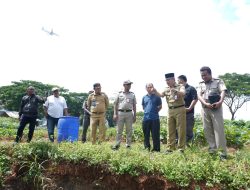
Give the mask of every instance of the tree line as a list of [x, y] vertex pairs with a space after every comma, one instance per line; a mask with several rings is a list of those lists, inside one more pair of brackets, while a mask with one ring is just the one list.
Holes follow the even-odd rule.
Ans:
[[[8, 110], [18, 111], [22, 97], [26, 94], [26, 90], [28, 86], [34, 86], [37, 94], [43, 97], [50, 96], [52, 87], [56, 87], [60, 88], [60, 94], [65, 97], [68, 107], [70, 115], [79, 117], [82, 113], [82, 106], [83, 102], [87, 97], [89, 93], [81, 93], [71, 92], [63, 87], [60, 87], [56, 85], [44, 84], [40, 82], [29, 80], [22, 80], [18, 81], [13, 81], [11, 85], [5, 86], [0, 86], [0, 106]], [[231, 73], [227, 73], [218, 77], [223, 79], [228, 89], [227, 94], [224, 100], [225, 105], [227, 106], [231, 114], [231, 120], [235, 119], [236, 112], [247, 102], [250, 101], [250, 73], [243, 74]], [[108, 120], [112, 120], [112, 113], [113, 105], [111, 104], [108, 110], [107, 117]], [[39, 113], [39, 117], [42, 117], [42, 107], [40, 107]], [[111, 121], [109, 121], [111, 125]]]

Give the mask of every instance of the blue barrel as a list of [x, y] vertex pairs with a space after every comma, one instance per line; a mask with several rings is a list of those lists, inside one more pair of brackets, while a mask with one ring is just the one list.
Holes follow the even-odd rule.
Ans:
[[65, 141], [69, 141], [71, 142], [78, 141], [79, 125], [79, 119], [78, 117], [66, 116], [62, 116], [64, 117], [60, 117], [58, 123], [58, 133], [57, 140], [58, 142]]

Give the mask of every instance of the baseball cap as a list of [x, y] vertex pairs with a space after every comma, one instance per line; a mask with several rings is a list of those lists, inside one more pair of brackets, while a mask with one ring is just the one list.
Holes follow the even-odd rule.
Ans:
[[59, 90], [59, 88], [57, 87], [53, 87], [52, 90], [52, 92]]
[[133, 84], [133, 82], [129, 80], [127, 80], [123, 82], [124, 85], [129, 84]]

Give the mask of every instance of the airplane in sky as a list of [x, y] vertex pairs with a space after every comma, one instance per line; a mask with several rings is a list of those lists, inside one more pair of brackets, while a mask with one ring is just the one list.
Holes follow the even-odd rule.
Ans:
[[42, 31], [46, 32], [47, 33], [52, 36], [54, 35], [55, 36], [59, 36], [57, 33], [53, 32], [53, 28], [52, 27], [51, 31], [49, 31], [45, 29], [43, 28], [45, 27], [42, 27]]

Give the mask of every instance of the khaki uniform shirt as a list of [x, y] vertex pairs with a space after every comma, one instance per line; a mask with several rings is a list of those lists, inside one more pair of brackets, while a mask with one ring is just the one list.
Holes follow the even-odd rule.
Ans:
[[[176, 106], [180, 106], [185, 104], [184, 100], [184, 96], [182, 97], [177, 97], [177, 95], [176, 95], [172, 93], [171, 94], [170, 88], [171, 87], [167, 86], [164, 91], [163, 93], [165, 97], [166, 95], [166, 100], [168, 104], [169, 107]], [[185, 87], [184, 85], [175, 83], [174, 88], [175, 90], [179, 92], [183, 92], [185, 95]]]
[[129, 93], [123, 92], [119, 92], [119, 93], [116, 98], [114, 104], [116, 104], [119, 111], [120, 110], [133, 110], [133, 108], [136, 104], [137, 103], [136, 100], [135, 94], [132, 92], [127, 92]]
[[207, 101], [208, 99], [209, 94], [218, 94], [220, 95], [222, 91], [226, 91], [227, 89], [223, 81], [224, 80], [212, 78], [209, 82], [205, 83], [205, 81], [200, 82], [199, 84], [199, 88], [198, 92], [203, 98], [203, 99]]
[[88, 96], [87, 105], [90, 109], [90, 112], [93, 113], [102, 113], [106, 112], [107, 108], [108, 108], [109, 102], [108, 98], [106, 94], [102, 92], [101, 93], [100, 95], [95, 94], [95, 92], [93, 93]]

